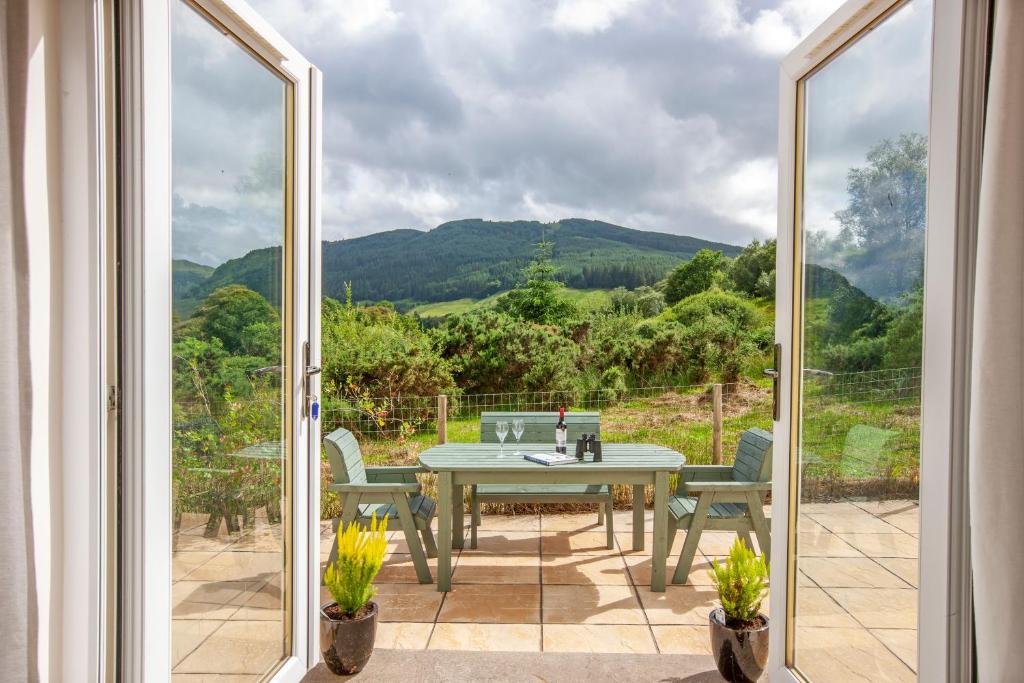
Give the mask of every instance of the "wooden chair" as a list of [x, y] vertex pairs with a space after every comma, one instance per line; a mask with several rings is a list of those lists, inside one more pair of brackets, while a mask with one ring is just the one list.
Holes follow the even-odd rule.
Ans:
[[770, 528], [763, 512], [764, 501], [771, 487], [772, 434], [761, 429], [754, 428], [742, 433], [733, 466], [683, 466], [676, 494], [669, 501], [670, 531], [667, 545], [670, 554], [677, 530], [686, 530], [686, 536], [672, 583], [686, 583], [702, 531], [733, 531], [753, 550], [750, 532], [756, 533], [762, 554], [770, 554]]
[[[374, 513], [379, 520], [386, 516], [389, 520], [389, 528], [394, 520], [398, 520], [403, 531], [420, 583], [432, 583], [433, 579], [427, 561], [427, 557], [437, 557], [437, 549], [430, 525], [436, 511], [435, 501], [421, 494], [421, 488], [415, 475], [425, 470], [417, 466], [365, 468], [358, 442], [352, 433], [340, 427], [323, 439], [335, 483], [328, 487], [340, 495], [342, 503], [341, 517], [332, 520], [335, 537], [328, 563], [337, 561], [337, 535], [339, 528], [355, 521], [368, 528]], [[422, 545], [418, 533], [422, 536]]]
[[[598, 525], [606, 524], [607, 548], [614, 549], [612, 490], [611, 485], [566, 484], [562, 485], [512, 484], [488, 484], [473, 486], [471, 492], [471, 548], [477, 548], [477, 530], [481, 522], [480, 506], [482, 502], [501, 503], [569, 503], [576, 502], [598, 504]], [[554, 429], [558, 419], [558, 412], [482, 412], [481, 417], [480, 443], [498, 443], [494, 424], [500, 420], [509, 422], [510, 430], [513, 419], [524, 419], [524, 431], [520, 443], [527, 444], [550, 443], [552, 453], [554, 445]], [[600, 433], [599, 412], [574, 412], [565, 414], [567, 429], [567, 451], [574, 454], [576, 439], [583, 434]], [[510, 433], [505, 443], [508, 458], [515, 450], [515, 440]]]

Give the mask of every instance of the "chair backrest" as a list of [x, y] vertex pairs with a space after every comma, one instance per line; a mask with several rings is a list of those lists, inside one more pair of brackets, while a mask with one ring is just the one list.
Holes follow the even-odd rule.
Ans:
[[367, 479], [360, 447], [355, 437], [348, 429], [338, 428], [324, 438], [324, 444], [330, 466], [336, 483], [343, 484], [353, 484], [366, 483]]
[[[482, 412], [480, 422], [480, 442], [485, 443], [499, 443], [495, 431], [495, 423], [500, 420], [509, 422], [509, 435], [506, 439], [506, 443], [514, 443], [515, 440], [511, 432], [511, 424], [514, 419], [524, 419], [524, 432], [520, 443], [555, 444], [554, 428], [558, 421], [558, 412], [494, 412]], [[573, 448], [577, 438], [584, 433], [588, 434], [597, 433], [600, 437], [600, 412], [566, 412], [565, 417], [567, 428], [567, 444]]]
[[742, 434], [738, 445], [732, 473], [732, 481], [753, 482], [771, 482], [772, 450], [773, 437], [771, 433], [759, 428], [753, 428], [747, 430]]

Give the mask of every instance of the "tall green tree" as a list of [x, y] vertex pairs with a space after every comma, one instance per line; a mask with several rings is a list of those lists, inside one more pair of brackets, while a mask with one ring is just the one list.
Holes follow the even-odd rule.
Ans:
[[553, 244], [549, 242], [541, 242], [538, 246], [534, 261], [523, 270], [525, 282], [516, 287], [498, 300], [497, 308], [515, 318], [529, 322], [550, 325], [563, 324], [577, 314], [576, 306], [564, 296], [564, 285], [555, 279], [556, 269], [551, 261]]
[[726, 258], [721, 252], [708, 249], [702, 249], [694, 255], [692, 259], [679, 265], [671, 272], [666, 281], [664, 289], [665, 300], [667, 304], [672, 305], [687, 297], [710, 289], [721, 277], [726, 264]]
[[188, 325], [196, 327], [202, 336], [209, 340], [219, 339], [228, 355], [262, 356], [271, 359], [280, 359], [281, 329], [279, 315], [267, 300], [258, 293], [242, 285], [229, 285], [213, 291], [196, 310], [193, 320]]
[[754, 239], [732, 262], [729, 267], [729, 276], [733, 289], [753, 297], [773, 297], [775, 292], [776, 258], [776, 239], [770, 239], [762, 243]]

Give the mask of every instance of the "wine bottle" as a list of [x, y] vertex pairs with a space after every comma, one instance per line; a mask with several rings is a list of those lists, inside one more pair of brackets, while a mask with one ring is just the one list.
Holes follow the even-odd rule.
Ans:
[[565, 415], [565, 411], [564, 407], [560, 407], [559, 412], [559, 419], [556, 425], [555, 441], [556, 445], [555, 452], [563, 454], [567, 453], [567, 426], [564, 419]]

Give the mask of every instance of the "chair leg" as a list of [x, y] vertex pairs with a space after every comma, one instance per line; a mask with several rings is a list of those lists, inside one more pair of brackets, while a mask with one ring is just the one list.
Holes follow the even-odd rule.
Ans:
[[747, 548], [752, 551], [754, 550], [754, 547], [749, 531], [742, 529], [736, 532], [738, 538], [743, 541]]
[[338, 558], [337, 533], [340, 523], [340, 519], [335, 518], [331, 521], [334, 528], [334, 537], [328, 559], [321, 573], [320, 585], [324, 585], [324, 578], [326, 571], [326, 567], [331, 565], [336, 562]]
[[433, 533], [428, 523], [428, 525], [420, 531], [425, 548], [427, 557], [430, 558], [437, 558], [437, 548]]
[[603, 504], [602, 506], [605, 510], [607, 549], [614, 549], [615, 545], [614, 532], [614, 521], [612, 495], [610, 489], [607, 503]]
[[597, 511], [597, 525], [600, 526], [604, 524], [605, 516], [605, 503], [599, 503]]
[[433, 582], [426, 556], [417, 531], [406, 494], [395, 494], [391, 497], [398, 512], [403, 531], [416, 571], [419, 582], [425, 584]]
[[751, 493], [748, 496], [748, 508], [754, 532], [757, 537], [762, 555], [770, 556], [771, 550], [770, 527], [763, 513], [761, 498], [755, 494]]
[[470, 549], [477, 549], [478, 537], [478, 528], [481, 523], [480, 502], [476, 495], [474, 486], [471, 501], [471, 530]]
[[706, 522], [707, 513], [714, 494], [703, 493], [700, 497], [690, 523], [678, 563], [672, 579], [672, 584], [681, 584], [686, 583], [697, 549], [700, 537]]

